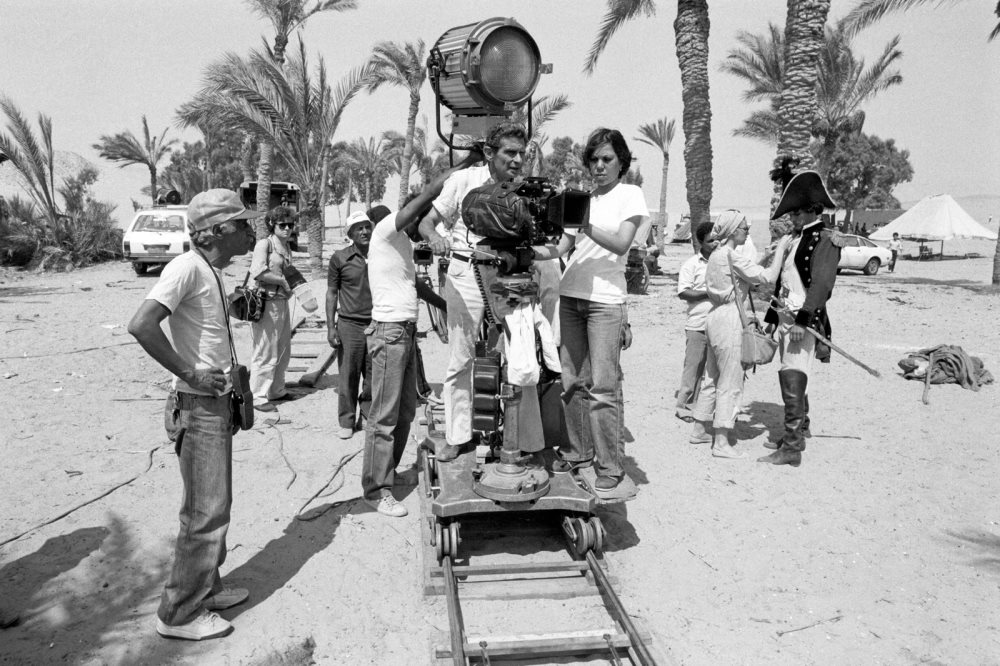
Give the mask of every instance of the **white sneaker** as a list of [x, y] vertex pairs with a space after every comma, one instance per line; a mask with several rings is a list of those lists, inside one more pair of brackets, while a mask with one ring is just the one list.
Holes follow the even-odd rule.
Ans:
[[345, 440], [353, 438], [354, 430], [355, 429], [341, 426], [338, 430], [338, 437]]
[[166, 638], [170, 638], [197, 641], [221, 637], [227, 635], [233, 631], [233, 625], [212, 611], [206, 610], [188, 624], [172, 626], [167, 625], [157, 617], [156, 630], [158, 634]]
[[394, 517], [403, 517], [408, 515], [408, 510], [390, 494], [382, 496], [380, 500], [372, 500], [366, 499], [365, 502], [375, 510], [384, 515]]

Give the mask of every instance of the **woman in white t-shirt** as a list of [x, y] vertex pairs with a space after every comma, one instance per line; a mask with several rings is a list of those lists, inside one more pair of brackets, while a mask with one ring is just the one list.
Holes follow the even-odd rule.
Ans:
[[263, 312], [260, 321], [250, 322], [252, 342], [251, 375], [251, 388], [257, 410], [273, 412], [276, 408], [272, 402], [289, 397], [285, 385], [285, 372], [290, 362], [290, 344], [291, 334], [289, 304], [288, 300], [292, 292], [285, 274], [286, 269], [292, 266], [292, 255], [288, 246], [295, 224], [294, 212], [288, 207], [280, 206], [271, 210], [265, 219], [270, 235], [256, 242], [250, 266], [251, 275], [258, 285], [266, 294]]
[[584, 161], [595, 183], [591, 196], [589, 222], [579, 230], [567, 230], [557, 246], [535, 248], [536, 258], [554, 259], [574, 249], [560, 283], [560, 318], [563, 397], [569, 444], [554, 467], [555, 471], [567, 471], [592, 464], [596, 466], [596, 488], [601, 491], [613, 491], [623, 478], [624, 425], [620, 354], [628, 325], [627, 316], [625, 271], [627, 254], [638, 228], [650, 214], [640, 187], [620, 182], [631, 164], [632, 156], [621, 132], [601, 127], [590, 135], [584, 151]]

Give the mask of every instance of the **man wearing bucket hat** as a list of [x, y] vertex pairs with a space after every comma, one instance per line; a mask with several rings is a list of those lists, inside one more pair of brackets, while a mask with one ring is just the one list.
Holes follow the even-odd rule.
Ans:
[[[232, 500], [232, 419], [230, 399], [231, 339], [226, 309], [228, 305], [220, 270], [235, 256], [249, 252], [255, 240], [248, 220], [263, 215], [246, 209], [234, 191], [214, 189], [196, 195], [187, 207], [192, 249], [171, 261], [130, 322], [127, 329], [153, 359], [174, 375], [173, 388], [166, 405], [165, 422], [169, 438], [175, 443], [183, 486], [183, 499], [173, 565], [157, 611], [156, 631], [163, 637], [196, 640], [220, 637], [232, 632], [231, 624], [213, 612], [243, 602], [249, 594], [245, 588], [224, 588], [218, 571], [227, 556], [226, 539]], [[172, 336], [169, 340], [160, 326], [166, 319]]]
[[358, 408], [360, 402], [360, 415], [367, 419], [371, 400], [371, 365], [364, 331], [371, 322], [372, 300], [368, 276], [368, 254], [373, 222], [364, 211], [356, 211], [349, 216], [346, 233], [352, 244], [333, 253], [329, 262], [326, 303], [328, 342], [335, 349], [339, 349], [338, 372], [338, 436], [342, 439], [350, 439], [359, 423]]
[[805, 171], [792, 175], [786, 162], [771, 175], [785, 184], [782, 195], [771, 219], [775, 220], [788, 213], [793, 225], [793, 239], [784, 258], [776, 257], [775, 261], [783, 261], [771, 304], [764, 321], [777, 328], [781, 363], [778, 375], [784, 407], [784, 431], [779, 441], [764, 445], [777, 450], [757, 461], [781, 465], [799, 466], [806, 437], [810, 436], [807, 390], [813, 355], [828, 363], [830, 350], [805, 331], [809, 327], [829, 339], [831, 327], [826, 305], [832, 293], [843, 243], [843, 235], [825, 228], [820, 217], [824, 209], [837, 207], [827, 191], [821, 175], [814, 171]]

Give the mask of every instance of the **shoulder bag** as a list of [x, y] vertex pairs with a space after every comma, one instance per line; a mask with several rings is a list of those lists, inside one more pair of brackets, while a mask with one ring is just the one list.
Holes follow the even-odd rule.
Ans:
[[263, 314], [266, 297], [265, 292], [258, 287], [248, 287], [250, 274], [248, 270], [243, 284], [236, 287], [236, 298], [229, 303], [229, 311], [232, 316], [240, 320], [254, 322], [260, 320]]
[[736, 303], [740, 317], [742, 329], [741, 342], [741, 363], [746, 367], [766, 364], [772, 361], [777, 350], [778, 344], [771, 336], [765, 334], [758, 320], [753, 302], [752, 294], [748, 295], [753, 315], [749, 321], [737, 287], [737, 277], [733, 269], [731, 253], [728, 258]]
[[205, 256], [199, 251], [198, 253], [206, 263], [215, 278], [223, 304], [232, 362], [230, 377], [232, 389], [230, 396], [231, 406], [232, 431], [234, 435], [240, 430], [248, 430], [254, 426], [253, 396], [250, 388], [250, 372], [247, 367], [238, 363], [230, 322], [226, 295], [220, 278]]

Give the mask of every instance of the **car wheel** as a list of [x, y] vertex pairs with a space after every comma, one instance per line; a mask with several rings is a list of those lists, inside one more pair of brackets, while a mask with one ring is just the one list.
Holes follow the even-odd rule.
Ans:
[[132, 266], [134, 271], [136, 275], [143, 275], [146, 271], [147, 267], [146, 264], [139, 262], [132, 262]]
[[865, 275], [875, 275], [878, 271], [880, 267], [880, 259], [873, 257], [868, 261], [864, 267], [863, 271]]

